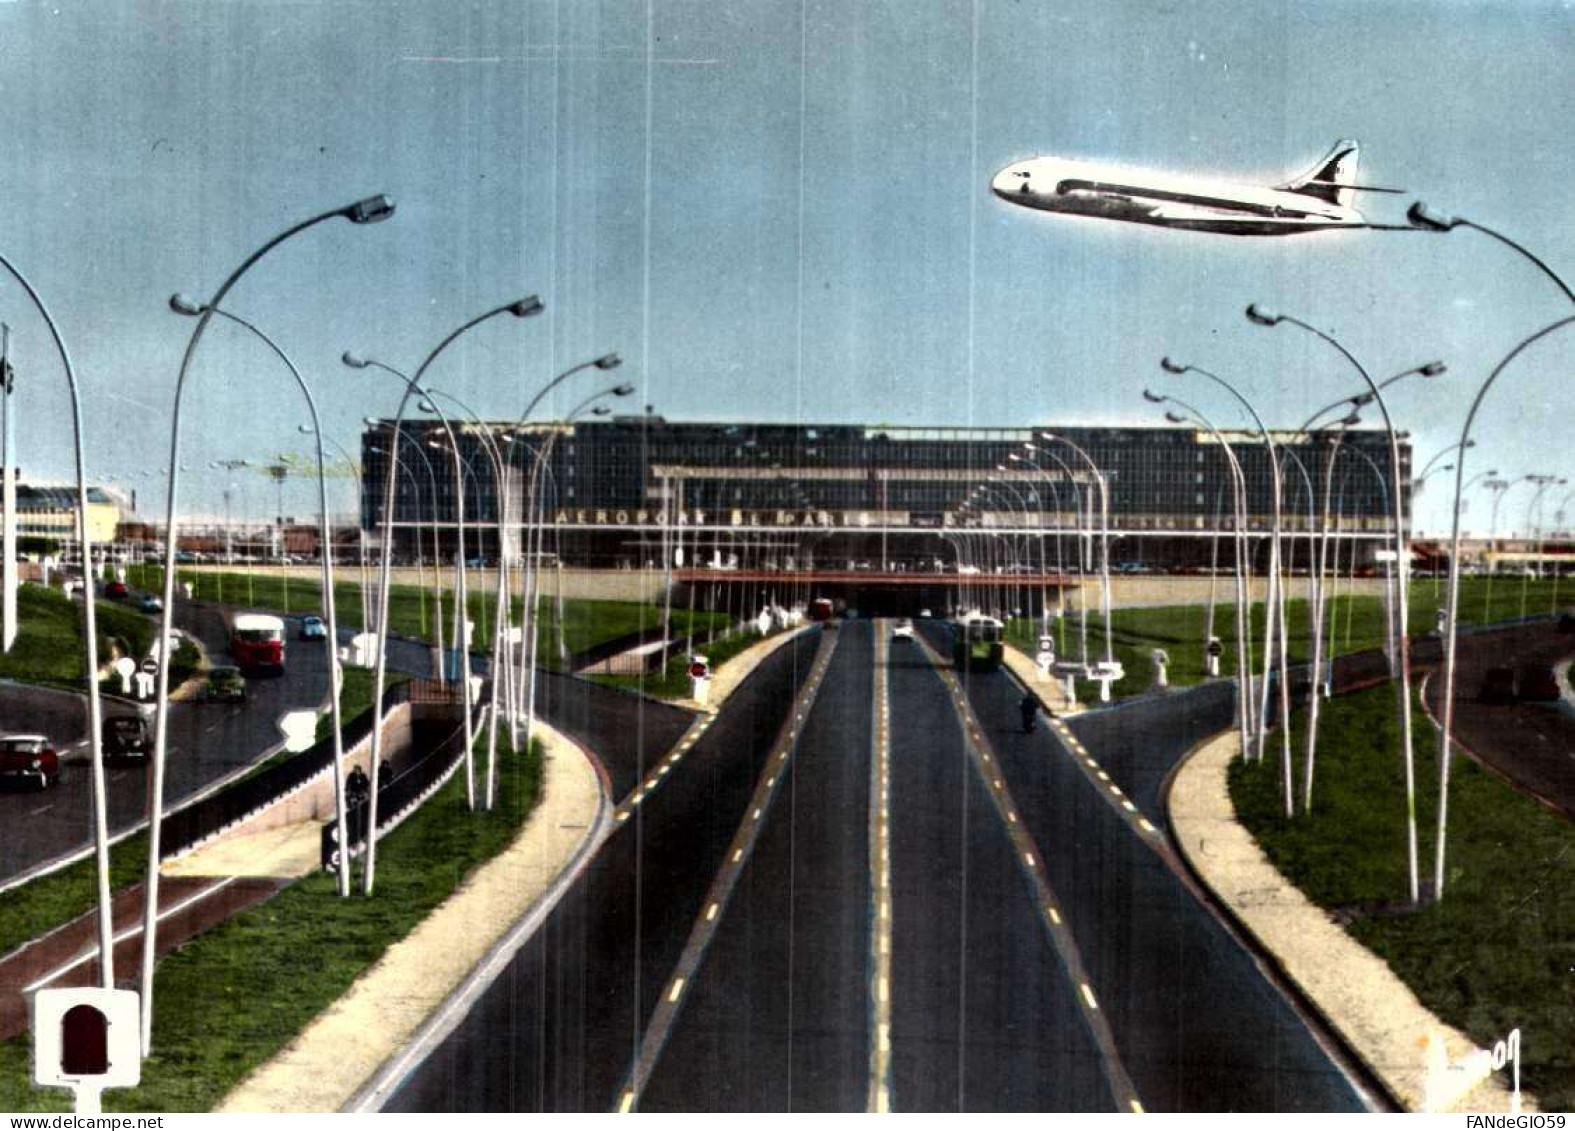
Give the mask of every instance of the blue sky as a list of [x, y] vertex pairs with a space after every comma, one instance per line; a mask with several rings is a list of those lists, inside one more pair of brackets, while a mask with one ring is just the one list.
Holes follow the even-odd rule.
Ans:
[[[144, 497], [167, 462], [175, 371], [191, 324], [166, 311], [171, 291], [206, 297], [249, 250], [298, 219], [376, 191], [396, 196], [400, 213], [382, 226], [323, 225], [276, 252], [246, 278], [227, 304], [273, 334], [313, 382], [329, 433], [351, 446], [363, 414], [392, 412], [397, 388], [337, 363], [349, 348], [410, 368], [453, 325], [516, 294], [541, 293], [548, 315], [480, 329], [442, 362], [433, 380], [489, 414], [512, 417], [551, 374], [609, 349], [621, 350], [640, 401], [673, 418], [993, 424], [1154, 422], [1140, 395], [1166, 353], [1237, 378], [1271, 422], [1289, 427], [1356, 384], [1338, 357], [1307, 335], [1247, 325], [1241, 309], [1258, 300], [1335, 332], [1378, 376], [1442, 357], [1449, 377], [1395, 390], [1392, 408], [1423, 459], [1455, 438], [1474, 389], [1517, 339], [1570, 311], [1559, 291], [1511, 253], [1477, 234], [1351, 233], [1253, 241], [1031, 214], [992, 199], [988, 179], [1011, 160], [1049, 153], [1268, 183], [1302, 170], [1341, 136], [1362, 141], [1364, 183], [1403, 186], [1438, 207], [1505, 230], [1575, 277], [1575, 230], [1569, 225], [1575, 17], [1567, 3], [1359, 2], [838, 2], [822, 0], [407, 3], [266, 0], [52, 4], [0, 2], [0, 252], [30, 276], [63, 328], [84, 382], [92, 475], [132, 476]], [[182, 513], [214, 512], [229, 475], [206, 471], [208, 462], [303, 451], [298, 399], [276, 362], [237, 332], [216, 327], [203, 344], [184, 407]], [[1487, 403], [1470, 468], [1575, 475], [1566, 439], [1575, 333], [1528, 353]], [[64, 387], [38, 322], [9, 284], [0, 293], [22, 384], [24, 474], [54, 479], [70, 472]], [[1444, 484], [1435, 479], [1418, 510], [1424, 527], [1441, 525]], [[1408, 196], [1363, 199], [1373, 218], [1400, 220]], [[1238, 419], [1210, 388], [1185, 389], [1223, 423]], [[254, 477], [246, 491], [254, 514], [271, 513], [273, 489]], [[1525, 488], [1505, 502], [1503, 528], [1524, 525]], [[285, 509], [307, 514], [304, 484]]]

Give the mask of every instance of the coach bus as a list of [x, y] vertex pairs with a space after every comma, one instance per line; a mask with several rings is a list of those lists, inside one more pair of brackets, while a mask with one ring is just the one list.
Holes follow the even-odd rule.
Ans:
[[284, 623], [280, 617], [264, 614], [237, 614], [233, 618], [231, 625], [230, 652], [236, 663], [243, 671], [266, 670], [282, 674], [284, 668]]
[[953, 661], [957, 670], [988, 671], [999, 667], [1003, 657], [1003, 623], [998, 619], [976, 612], [969, 612], [954, 619]]

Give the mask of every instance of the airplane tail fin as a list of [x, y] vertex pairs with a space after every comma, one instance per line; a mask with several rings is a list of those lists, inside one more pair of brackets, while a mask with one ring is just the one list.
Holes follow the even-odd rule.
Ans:
[[1342, 207], [1350, 207], [1359, 160], [1359, 146], [1355, 140], [1341, 140], [1335, 144], [1329, 153], [1304, 174], [1280, 186], [1284, 190], [1311, 196]]

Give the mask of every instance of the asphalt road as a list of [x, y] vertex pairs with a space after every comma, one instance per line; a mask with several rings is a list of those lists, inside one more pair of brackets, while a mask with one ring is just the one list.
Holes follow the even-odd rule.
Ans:
[[[1157, 1111], [1361, 1111], [1363, 1098], [1286, 997], [1269, 981], [1255, 958], [1193, 894], [1159, 836], [1143, 837], [1133, 823], [1143, 817], [1162, 828], [1157, 798], [1161, 780], [1183, 753], [1201, 737], [1228, 724], [1234, 704], [1227, 684], [1140, 701], [1080, 717], [1071, 728], [1112, 781], [1139, 809], [1131, 814], [1050, 726], [1022, 734], [1017, 708], [1022, 692], [1005, 672], [972, 673], [966, 682], [969, 699], [996, 748], [1028, 831], [1038, 846], [1127, 1069], [1146, 1109]], [[938, 643], [946, 642], [946, 628], [928, 626]]]
[[[439, 1049], [406, 1077], [386, 1106], [394, 1110], [865, 1111], [881, 1079], [894, 1110], [1121, 1110], [1137, 1098], [1149, 1110], [1353, 1110], [1363, 1105], [1355, 1087], [1255, 961], [1184, 883], [1156, 829], [1138, 830], [1172, 764], [1193, 741], [1231, 718], [1228, 686], [1090, 715], [1079, 725], [1143, 808], [1131, 812], [1112, 802], [1050, 727], [1020, 733], [1017, 689], [1004, 673], [968, 674], [962, 693], [979, 730], [971, 733], [941, 674], [918, 644], [897, 643], [884, 673], [889, 742], [876, 739], [882, 698], [872, 625], [854, 621], [841, 628], [823, 680], [805, 681], [820, 634], [780, 651], [737, 692], [710, 729], [617, 830], [543, 926]], [[632, 726], [612, 722], [601, 735], [647, 766]], [[889, 919], [872, 896], [877, 852], [889, 852]], [[871, 832], [885, 797], [887, 841]], [[883, 1079], [871, 1049], [890, 1048]]]
[[[401, 1111], [606, 1111], [616, 1107], [648, 1023], [747, 806], [757, 778], [821, 641], [813, 632], [776, 651], [730, 698], [715, 722], [615, 831], [550, 916], [442, 1045], [406, 1078], [384, 1107]], [[638, 715], [656, 709], [631, 696], [608, 701], [620, 716], [607, 722], [616, 746], [598, 749], [606, 762], [638, 763]]]
[[[324, 644], [286, 641], [287, 670], [282, 677], [248, 679], [248, 699], [242, 704], [175, 703], [171, 710], [166, 769], [165, 805], [173, 806], [221, 778], [254, 763], [282, 740], [276, 721], [288, 711], [318, 708], [327, 691], [327, 663]], [[0, 826], [7, 830], [0, 842], [0, 883], [89, 845], [92, 839], [91, 774], [85, 761], [68, 763], [60, 781], [45, 793], [24, 785], [0, 787]], [[0, 696], [0, 731], [47, 733], [62, 750], [86, 738], [86, 698], [9, 685]], [[108, 821], [112, 836], [147, 818], [149, 774], [145, 761], [111, 762], [106, 768]], [[221, 613], [211, 607], [178, 605], [176, 626], [201, 640], [214, 663], [227, 656], [227, 638]]]
[[[1518, 788], [1575, 820], [1575, 716], [1565, 704], [1531, 702], [1499, 703], [1480, 702], [1478, 697], [1488, 670], [1502, 665], [1551, 668], [1575, 653], [1575, 636], [1559, 632], [1556, 623], [1543, 623], [1461, 636], [1458, 641], [1453, 739]], [[1441, 667], [1428, 684], [1429, 706], [1436, 719], [1441, 717], [1443, 695]]]

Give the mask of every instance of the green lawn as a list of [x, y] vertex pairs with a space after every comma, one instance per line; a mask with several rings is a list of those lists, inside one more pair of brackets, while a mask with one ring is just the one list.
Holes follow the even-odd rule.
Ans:
[[[1204, 679], [1203, 650], [1207, 605], [1114, 609], [1111, 620], [1113, 651], [1127, 674], [1111, 688], [1116, 699], [1149, 691], [1153, 678], [1152, 650], [1163, 647], [1169, 655], [1168, 677], [1173, 686], [1190, 686]], [[1325, 615], [1325, 635], [1333, 623], [1336, 655], [1384, 646], [1383, 605], [1379, 596], [1341, 596], [1331, 601]], [[1469, 625], [1519, 617], [1521, 606], [1521, 578], [1497, 578], [1490, 588], [1485, 578], [1462, 578], [1459, 623]], [[1292, 663], [1311, 662], [1310, 625], [1303, 578], [1296, 578], [1286, 612]], [[1447, 586], [1441, 583], [1436, 597], [1431, 579], [1415, 579], [1410, 588], [1410, 625], [1413, 637], [1431, 633]], [[1213, 631], [1224, 645], [1221, 673], [1229, 677], [1236, 667], [1235, 607], [1228, 578], [1221, 578], [1220, 597], [1215, 610]], [[1075, 613], [1052, 623], [1059, 658], [1072, 659], [1079, 655], [1078, 618]], [[1040, 622], [1017, 617], [1008, 623], [1008, 639], [1030, 655], [1036, 653]], [[1554, 582], [1532, 580], [1527, 588], [1529, 614], [1546, 613], [1551, 606]], [[1263, 603], [1251, 606], [1251, 643], [1255, 670], [1262, 672]], [[1089, 611], [1088, 648], [1092, 660], [1104, 657], [1104, 621], [1093, 608]], [[1575, 581], [1560, 584], [1559, 599], [1564, 608], [1575, 601]]]
[[[179, 580], [192, 582], [195, 598], [294, 613], [321, 613], [321, 583], [271, 574], [254, 576], [232, 572], [178, 571]], [[599, 643], [659, 625], [662, 611], [658, 605], [633, 602], [565, 599], [562, 622], [564, 647], [571, 656]], [[436, 603], [431, 593], [417, 586], [392, 586], [389, 610], [390, 631], [394, 634], [437, 642]], [[558, 615], [549, 575], [538, 607], [537, 626], [539, 656], [544, 667], [558, 666]], [[361, 628], [361, 588], [354, 571], [338, 570], [334, 585], [336, 614], [341, 628]], [[496, 599], [491, 593], [470, 593], [468, 606], [474, 626], [472, 644], [479, 648], [490, 642]], [[674, 608], [671, 615], [674, 628], [679, 634], [727, 622], [725, 614]], [[140, 564], [129, 571], [131, 585], [157, 590], [161, 584], [162, 568]], [[446, 586], [443, 595], [445, 644], [452, 635], [453, 611], [451, 588]], [[511, 618], [519, 618], [520, 601], [511, 597]]]
[[[1250, 765], [1236, 759], [1229, 772], [1230, 792], [1239, 817], [1282, 873], [1322, 907], [1345, 912], [1350, 934], [1387, 962], [1429, 1008], [1485, 1048], [1520, 1026], [1523, 1039], [1523, 1085], [1539, 1096], [1544, 1110], [1567, 1111], [1575, 1106], [1575, 826], [1500, 782], [1467, 758], [1457, 756], [1452, 767], [1446, 898], [1415, 913], [1403, 910], [1407, 892], [1405, 802], [1392, 689], [1383, 686], [1335, 698], [1320, 713], [1318, 766], [1312, 815], [1284, 818], [1279, 764], [1273, 757]], [[1438, 768], [1434, 729], [1418, 706], [1414, 713], [1419, 849], [1423, 882], [1432, 880]], [[1298, 711], [1293, 716], [1293, 750], [1297, 752], [1298, 791], [1304, 720]]]
[[[29, 583], [18, 588], [18, 635], [11, 651], [0, 655], [0, 677], [14, 680], [83, 686], [85, 663], [80, 604], [56, 590]], [[136, 658], [145, 655], [154, 638], [155, 626], [146, 615], [122, 605], [101, 601], [96, 603], [100, 663], [111, 660], [111, 645]]]
[[[250, 1071], [288, 1044], [315, 1017], [457, 888], [466, 874], [508, 845], [540, 798], [540, 744], [525, 759], [511, 755], [501, 734], [497, 807], [486, 813], [467, 810], [461, 773], [379, 845], [377, 893], [370, 899], [337, 897], [334, 878], [319, 872], [300, 880], [270, 900], [190, 942], [162, 960], [156, 975], [155, 1054], [144, 1062], [140, 1088], [105, 1093], [105, 1109], [123, 1111], [208, 1111]], [[0, 1044], [0, 1110], [69, 1110], [69, 1093], [30, 1087], [31, 1037], [27, 1034]]]
[[[691, 680], [688, 674], [689, 652], [680, 650], [671, 655], [661, 672], [646, 676], [596, 675], [586, 677], [595, 682], [640, 692], [651, 697], [668, 700], [687, 699], [691, 692]], [[763, 638], [750, 629], [706, 644], [704, 653], [712, 673], [724, 662], [742, 652]]]

